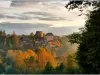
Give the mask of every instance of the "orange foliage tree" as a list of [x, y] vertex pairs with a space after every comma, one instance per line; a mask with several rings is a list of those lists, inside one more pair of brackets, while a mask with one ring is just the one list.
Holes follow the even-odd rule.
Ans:
[[7, 57], [12, 58], [14, 64], [17, 70], [18, 71], [19, 71], [23, 70], [25, 74], [26, 73], [34, 73], [38, 71], [40, 71], [44, 69], [48, 61], [49, 62], [50, 62], [53, 67], [56, 67], [56, 61], [54, 57], [53, 57], [51, 53], [44, 48], [40, 48], [37, 52], [36, 54], [33, 50], [27, 49], [29, 50], [22, 52], [24, 51], [18, 50], [8, 50], [8, 52]]
[[38, 64], [41, 69], [43, 69], [47, 63], [48, 62], [50, 62], [54, 68], [56, 65], [56, 60], [55, 59], [50, 52], [46, 51], [46, 49], [44, 48], [40, 48], [37, 53], [38, 59]]

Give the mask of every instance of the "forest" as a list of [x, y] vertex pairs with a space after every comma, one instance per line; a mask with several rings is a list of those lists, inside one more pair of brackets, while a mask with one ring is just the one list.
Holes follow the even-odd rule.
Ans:
[[[39, 46], [35, 44], [34, 40], [32, 40], [30, 39], [34, 39], [35, 35], [32, 36], [33, 33], [31, 33], [28, 35], [18, 35], [14, 32], [11, 34], [6, 34], [5, 30], [1, 30], [0, 33], [0, 73], [9, 74], [41, 74], [41, 73], [45, 74], [54, 73], [52, 74], [73, 73], [80, 73], [79, 67], [77, 63], [76, 62], [75, 58], [78, 45], [77, 43], [71, 43], [69, 39], [70, 38], [72, 37], [71, 34], [70, 37], [68, 35], [64, 36], [56, 36], [58, 37], [57, 40], [61, 43], [59, 44], [63, 44], [59, 47], [58, 45], [56, 48], [51, 46], [50, 47], [49, 49], [47, 46], [43, 46], [39, 45]], [[27, 37], [32, 41], [29, 43], [34, 45], [32, 49], [32, 47], [26, 47], [21, 44], [21, 41], [20, 36], [29, 36]], [[75, 34], [74, 32], [73, 34]], [[24, 43], [26, 43], [25, 41]], [[35, 46], [37, 47], [34, 47]]]

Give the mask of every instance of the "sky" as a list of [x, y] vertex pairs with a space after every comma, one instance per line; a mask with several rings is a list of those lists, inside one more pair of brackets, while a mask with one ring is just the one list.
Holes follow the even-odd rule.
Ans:
[[[0, 29], [6, 30], [7, 33], [12, 33], [14, 31], [18, 34], [30, 34], [28, 33], [33, 32], [35, 33], [37, 31], [44, 31], [46, 33], [51, 32], [55, 34], [56, 35], [66, 35], [71, 33], [79, 31], [78, 30], [78, 28], [83, 27], [85, 23], [86, 19], [86, 16], [82, 15], [83, 16], [77, 16], [81, 13], [76, 9], [69, 11], [65, 8], [66, 3], [68, 3], [68, 0], [0, 0]], [[85, 10], [84, 12], [86, 12]]]

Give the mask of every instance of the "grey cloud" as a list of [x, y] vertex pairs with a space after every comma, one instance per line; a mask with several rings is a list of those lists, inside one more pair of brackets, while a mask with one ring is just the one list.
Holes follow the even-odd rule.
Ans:
[[43, 18], [45, 17], [35, 17], [36, 19], [49, 21], [57, 21], [62, 20], [66, 20], [66, 18], [62, 17], [54, 17], [51, 16], [47, 17]]
[[[0, 14], [0, 18], [14, 19], [25, 20], [30, 20], [35, 19], [48, 21], [52, 20], [50, 21], [54, 20], [53, 21], [66, 20], [68, 18], [56, 16], [49, 13], [43, 12], [27, 12], [20, 14], [8, 15], [4, 14]], [[33, 14], [37, 17], [28, 16], [28, 14]], [[26, 16], [26, 14], [27, 14], [27, 15]]]
[[31, 17], [24, 15], [20, 15], [22, 14], [18, 15], [17, 19], [24, 20], [32, 20], [32, 17]]
[[9, 16], [5, 15], [4, 18], [13, 19], [17, 19], [17, 17], [13, 16]]
[[11, 6], [22, 6], [29, 3], [32, 4], [37, 3], [41, 2], [39, 3], [44, 2], [49, 2], [58, 1], [62, 1], [60, 2], [65, 1], [67, 0], [12, 0]]
[[3, 22], [5, 23], [0, 23], [0, 29], [5, 30], [6, 30], [7, 35], [8, 34], [13, 32], [14, 31], [18, 34], [29, 34], [30, 32], [34, 32], [38, 30], [40, 31], [40, 30], [44, 29], [48, 29], [50, 25], [51, 26], [52, 25], [41, 23], [32, 24], [28, 23], [15, 23]]
[[26, 12], [22, 14], [32, 14], [37, 15], [48, 16], [52, 16], [54, 15], [49, 13], [43, 12]]
[[7, 15], [3, 14], [0, 14], [0, 18], [6, 18], [13, 19], [17, 17], [14, 16]]
[[65, 0], [12, 0], [12, 4], [14, 2], [20, 3], [21, 2], [25, 3], [26, 1], [26, 3], [29, 2], [35, 2], [33, 3], [41, 2], [45, 2], [58, 1], [67, 1]]
[[[29, 34], [29, 33], [34, 32], [35, 33], [36, 31], [42, 31], [46, 33], [48, 33], [48, 32], [52, 32], [54, 35], [67, 35], [73, 33], [73, 32], [78, 32], [79, 30], [78, 30], [81, 26], [74, 26], [72, 27], [72, 26], [71, 27], [49, 27], [49, 25], [46, 25], [46, 24], [41, 24], [41, 27], [40, 24], [36, 24], [36, 25], [34, 24], [33, 26], [29, 26], [29, 24], [16, 24], [16, 26], [15, 25], [13, 26], [10, 23], [9, 24], [8, 23], [7, 24], [4, 24], [2, 25], [0, 24], [0, 29], [5, 29], [7, 33], [12, 33], [14, 30], [17, 34]], [[36, 25], [38, 25], [39, 27], [36, 26]], [[23, 27], [22, 25], [24, 25]], [[46, 25], [46, 28], [45, 25]], [[3, 26], [4, 25], [4, 26]], [[34, 26], [35, 25], [35, 26]]]
[[0, 14], [0, 18], [4, 18], [4, 15], [2, 14]]
[[13, 19], [17, 19], [17, 17], [8, 15], [0, 14], [0, 18], [6, 18]]
[[80, 30], [78, 29], [82, 27], [80, 26], [71, 26], [69, 27], [48, 27], [50, 28], [43, 30], [46, 32], [52, 32], [56, 35], [65, 35], [70, 34], [74, 32], [78, 32]]
[[0, 23], [0, 28], [7, 29], [23, 29], [24, 27], [24, 29], [37, 28], [46, 28], [50, 26], [51, 26], [51, 25], [40, 23], [33, 24], [27, 23], [15, 23], [3, 22], [4, 23]]
[[[66, 20], [66, 18], [64, 17], [59, 17], [58, 15], [58, 17], [52, 14], [44, 12], [26, 12], [22, 14], [32, 14], [38, 17], [33, 17], [34, 19], [45, 20], [49, 21], [52, 20], [58, 21], [59, 20]], [[44, 16], [45, 17], [40, 17], [40, 16]]]
[[0, 18], [2, 18], [13, 19], [26, 20], [31, 20], [33, 18], [28, 16], [23, 15], [19, 15], [15, 16], [11, 15], [0, 14]]

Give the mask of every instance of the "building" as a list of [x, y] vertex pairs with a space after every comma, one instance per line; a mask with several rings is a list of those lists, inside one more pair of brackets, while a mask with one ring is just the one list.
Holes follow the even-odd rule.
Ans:
[[46, 42], [54, 40], [54, 36], [53, 33], [47, 33], [45, 36], [45, 41], [48, 41]]
[[48, 41], [48, 43], [50, 46], [51, 47], [60, 47], [61, 45], [59, 41]]
[[41, 31], [36, 31], [35, 37], [39, 38], [43, 38], [44, 37], [44, 33]]
[[28, 37], [30, 36], [26, 36], [22, 35], [24, 36], [20, 36], [20, 42], [22, 46], [22, 47], [28, 49], [26, 48], [30, 49], [33, 49], [34, 47], [32, 38]]
[[35, 43], [38, 44], [42, 44], [44, 41], [44, 33], [41, 31], [36, 31], [36, 33], [34, 37]]

